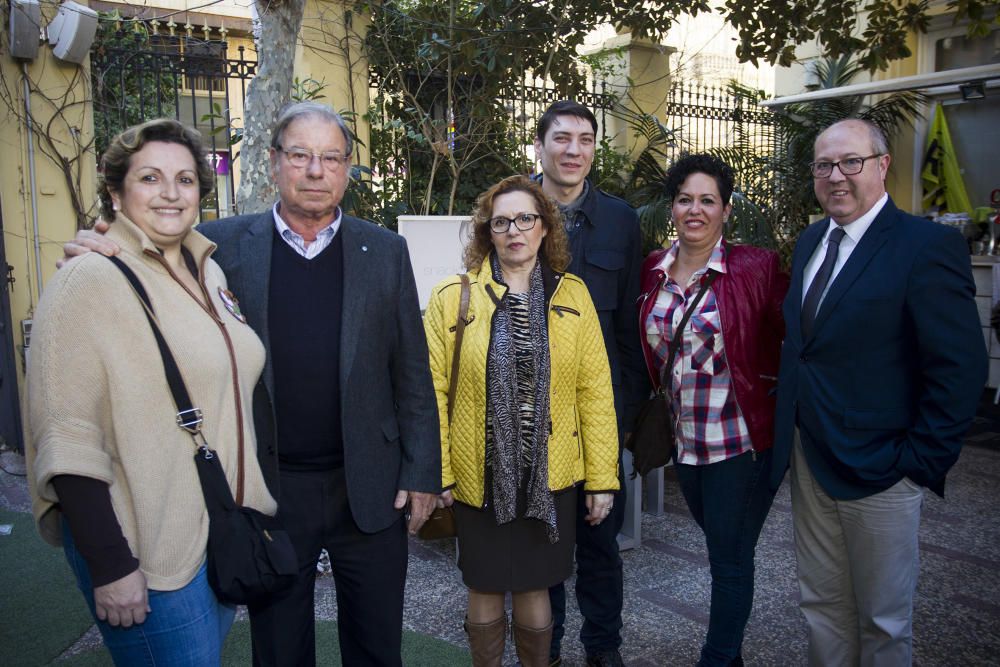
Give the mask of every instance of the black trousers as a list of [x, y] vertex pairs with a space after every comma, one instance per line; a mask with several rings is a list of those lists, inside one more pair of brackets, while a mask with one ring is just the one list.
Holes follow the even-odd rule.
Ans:
[[343, 665], [390, 667], [400, 667], [404, 585], [407, 565], [407, 538], [403, 518], [386, 529], [372, 535], [360, 531], [351, 515], [343, 469], [326, 472], [280, 472], [279, 517], [290, 536], [299, 558], [299, 578], [290, 590], [249, 607], [253, 648], [253, 664], [258, 667], [313, 667], [316, 663], [315, 646], [314, 599], [316, 568], [321, 549], [325, 548], [330, 556], [337, 597], [339, 640]]
[[[586, 494], [582, 490], [578, 493], [576, 543], [576, 598], [583, 620], [580, 639], [588, 656], [620, 648], [621, 642], [623, 595], [623, 567], [616, 538], [625, 523], [626, 488], [619, 455], [620, 492], [615, 495], [613, 506], [609, 516], [597, 526], [591, 526], [584, 520], [587, 515]], [[565, 633], [566, 601], [565, 585], [561, 582], [549, 588], [553, 620], [553, 631], [550, 657], [554, 658], [560, 655], [562, 639]]]

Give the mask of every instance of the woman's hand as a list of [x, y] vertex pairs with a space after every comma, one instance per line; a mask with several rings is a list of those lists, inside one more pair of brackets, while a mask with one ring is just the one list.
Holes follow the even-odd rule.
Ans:
[[614, 498], [614, 494], [610, 493], [598, 493], [594, 494], [587, 494], [585, 501], [588, 510], [588, 514], [585, 518], [589, 525], [595, 526], [601, 523], [609, 514], [613, 506]]
[[454, 499], [450, 490], [445, 490], [438, 496], [437, 500], [436, 507], [440, 508], [449, 507], [454, 503]]
[[142, 624], [146, 619], [146, 615], [151, 612], [148, 602], [148, 594], [145, 578], [140, 569], [136, 570], [122, 578], [108, 584], [94, 588], [94, 598], [97, 617], [112, 626], [130, 627], [134, 624]]

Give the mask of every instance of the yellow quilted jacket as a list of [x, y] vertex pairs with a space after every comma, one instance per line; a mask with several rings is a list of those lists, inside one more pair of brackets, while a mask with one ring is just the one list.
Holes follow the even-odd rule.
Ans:
[[[576, 275], [545, 272], [546, 293], [549, 297], [548, 320], [551, 371], [550, 392], [551, 433], [548, 443], [549, 488], [555, 492], [582, 482], [587, 492], [606, 492], [618, 489], [618, 436], [608, 360], [599, 321], [586, 286]], [[484, 503], [486, 396], [486, 359], [496, 302], [505, 294], [507, 287], [494, 281], [488, 257], [479, 271], [469, 272], [471, 286], [469, 311], [460, 356], [460, 368], [451, 425], [448, 421], [447, 401], [461, 288], [460, 276], [454, 275], [435, 285], [424, 319], [432, 374], [439, 410], [442, 450], [442, 487], [451, 489], [456, 500], [480, 508]]]

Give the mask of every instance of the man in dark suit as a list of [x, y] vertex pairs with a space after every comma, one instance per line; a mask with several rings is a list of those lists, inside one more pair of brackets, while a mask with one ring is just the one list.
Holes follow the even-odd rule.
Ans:
[[967, 246], [957, 231], [902, 212], [890, 200], [883, 186], [891, 159], [883, 132], [871, 122], [851, 119], [835, 123], [817, 137], [812, 167], [816, 196], [829, 217], [808, 227], [798, 240], [792, 262], [792, 281], [784, 306], [786, 329], [780, 371], [772, 485], [777, 488], [791, 460], [793, 517], [802, 609], [809, 626], [810, 665], [909, 665], [912, 659], [912, 602], [919, 569], [917, 537], [924, 486], [942, 495], [946, 473], [958, 458], [962, 436], [970, 424], [985, 383], [987, 359], [974, 298], [974, 286]]
[[[554, 199], [562, 213], [570, 244], [571, 262], [567, 270], [583, 279], [597, 310], [610, 366], [620, 435], [631, 429], [638, 405], [648, 396], [650, 388], [640, 346], [638, 318], [635, 305], [639, 294], [639, 273], [641, 266], [641, 236], [637, 213], [627, 202], [602, 191], [588, 180], [596, 146], [597, 119], [589, 109], [574, 101], [564, 100], [553, 103], [539, 119], [534, 147], [542, 168], [541, 183], [543, 190]], [[586, 652], [587, 667], [617, 667], [623, 664], [620, 654], [623, 595], [623, 575], [617, 540], [625, 519], [625, 478], [608, 518], [596, 527], [585, 520], [589, 514], [583, 493], [579, 495], [576, 536], [576, 597], [583, 619], [580, 637]], [[550, 588], [554, 627], [550, 657], [553, 665], [559, 664], [565, 617], [566, 599], [564, 583]]]
[[[272, 133], [270, 165], [280, 199], [270, 211], [201, 224], [197, 230], [219, 245], [213, 257], [227, 275], [229, 289], [241, 299], [238, 307], [264, 343], [268, 353], [262, 380], [254, 396], [254, 412], [261, 465], [271, 491], [279, 502], [279, 518], [293, 540], [300, 562], [299, 578], [291, 590], [249, 606], [254, 665], [301, 667], [315, 664], [314, 592], [317, 562], [322, 548], [329, 552], [337, 593], [339, 638], [344, 665], [400, 666], [403, 599], [407, 560], [407, 528], [414, 534], [432, 510], [441, 485], [440, 432], [414, 278], [404, 239], [396, 234], [341, 212], [340, 204], [349, 181], [351, 138], [341, 118], [326, 106], [307, 102], [284, 109]], [[99, 238], [77, 237], [80, 244], [110, 253]], [[80, 250], [68, 243], [67, 254]]]

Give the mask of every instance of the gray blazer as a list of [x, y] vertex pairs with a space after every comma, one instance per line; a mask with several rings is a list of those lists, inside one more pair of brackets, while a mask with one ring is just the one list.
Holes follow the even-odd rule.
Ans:
[[[340, 379], [345, 469], [349, 502], [355, 521], [364, 532], [378, 532], [398, 519], [400, 512], [392, 507], [397, 489], [437, 493], [441, 487], [440, 428], [414, 279], [405, 240], [401, 236], [363, 220], [344, 215], [339, 233], [343, 235], [344, 283], [340, 361]], [[212, 257], [226, 273], [230, 290], [238, 297], [243, 312], [268, 351], [265, 369], [253, 401], [259, 459], [270, 488], [281, 498], [277, 480], [277, 454], [271, 398], [274, 394], [268, 326], [268, 303], [274, 223], [272, 211], [246, 215], [200, 224], [197, 229], [219, 246]]]

